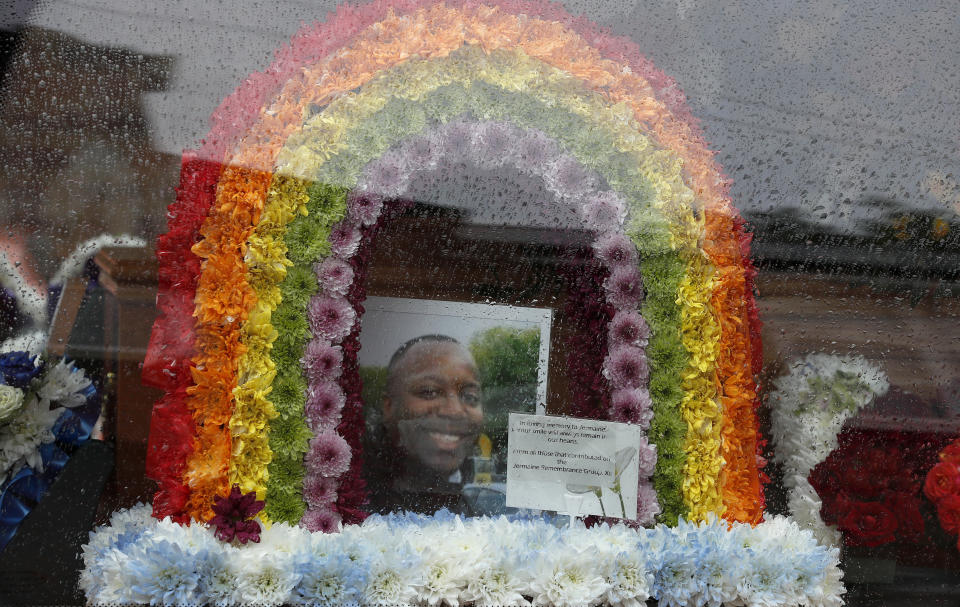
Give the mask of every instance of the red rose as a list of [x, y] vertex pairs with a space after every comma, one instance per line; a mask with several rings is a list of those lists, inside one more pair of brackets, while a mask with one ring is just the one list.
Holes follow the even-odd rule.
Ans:
[[838, 520], [838, 526], [845, 534], [849, 545], [874, 547], [894, 541], [898, 524], [897, 519], [891, 511], [884, 504], [876, 502], [853, 502], [850, 510]]
[[920, 501], [918, 497], [904, 493], [896, 493], [888, 496], [885, 502], [898, 521], [898, 536], [903, 540], [918, 541], [924, 532], [924, 524], [920, 509]]
[[930, 500], [936, 503], [947, 496], [957, 494], [960, 490], [960, 469], [953, 463], [944, 461], [933, 466], [927, 475], [924, 485], [924, 493]]
[[939, 456], [942, 461], [960, 465], [960, 440], [958, 440], [953, 442], [941, 451]]
[[944, 498], [938, 502], [937, 507], [938, 518], [943, 529], [953, 534], [960, 534], [960, 495], [951, 495]]
[[850, 495], [843, 491], [839, 491], [835, 493], [820, 494], [821, 500], [821, 517], [827, 523], [832, 524], [836, 524], [840, 518], [846, 515], [856, 502], [851, 499]]
[[841, 481], [841, 486], [845, 487], [851, 494], [860, 496], [866, 498], [879, 498], [885, 486], [884, 480], [886, 476], [872, 469], [873, 466], [861, 464], [860, 466], [855, 463], [851, 466], [838, 471]]

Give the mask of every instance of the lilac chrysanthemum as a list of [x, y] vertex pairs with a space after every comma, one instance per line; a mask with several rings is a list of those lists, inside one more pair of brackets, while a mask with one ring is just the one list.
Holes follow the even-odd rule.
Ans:
[[363, 225], [373, 225], [379, 217], [383, 207], [383, 197], [397, 197], [402, 189], [402, 183], [389, 186], [372, 183], [368, 186], [370, 191], [359, 193], [352, 193], [348, 198], [348, 216]]
[[611, 320], [608, 329], [608, 340], [611, 345], [635, 345], [642, 346], [646, 344], [650, 336], [650, 329], [646, 322], [640, 314], [631, 310], [621, 310], [616, 313]]
[[407, 163], [411, 170], [416, 171], [428, 171], [435, 168], [443, 155], [443, 137], [439, 134], [433, 131], [429, 136], [421, 137], [417, 137], [409, 141], [404, 147], [404, 153], [407, 159]]
[[334, 533], [340, 531], [341, 521], [341, 517], [335, 510], [328, 508], [321, 507], [319, 508], [310, 508], [304, 514], [300, 522], [300, 526], [312, 532]]
[[556, 146], [550, 138], [541, 131], [530, 130], [524, 132], [516, 151], [517, 167], [525, 171], [533, 171], [540, 170], [557, 152]]
[[638, 263], [638, 257], [636, 245], [626, 236], [620, 233], [614, 232], [602, 236], [592, 245], [596, 255], [611, 271], [615, 268], [622, 266], [636, 267]]
[[612, 348], [604, 362], [603, 375], [610, 381], [614, 388], [640, 388], [648, 378], [649, 374], [648, 364], [644, 353], [641, 348], [630, 346], [619, 346]]
[[303, 491], [303, 496], [305, 501], [312, 507], [328, 506], [337, 500], [337, 490], [340, 482], [334, 478], [324, 477], [317, 474], [309, 474], [304, 478]]
[[559, 158], [547, 168], [544, 177], [547, 187], [561, 196], [570, 199], [578, 199], [596, 187], [596, 179], [594, 174], [583, 166], [573, 157], [566, 155]]
[[657, 498], [656, 491], [648, 481], [641, 479], [638, 486], [637, 507], [637, 522], [643, 525], [648, 525], [655, 522], [655, 518], [661, 511]]
[[613, 391], [611, 395], [610, 420], [639, 425], [644, 429], [648, 428], [653, 416], [652, 401], [648, 391], [643, 388], [628, 388]]
[[588, 228], [602, 232], [619, 229], [626, 217], [626, 206], [620, 197], [612, 191], [604, 191], [590, 198], [583, 207], [581, 213], [584, 222]]
[[450, 122], [443, 128], [444, 150], [444, 155], [451, 158], [455, 161], [462, 161], [464, 158], [463, 154], [467, 153], [467, 143], [472, 140], [474, 131], [474, 123], [461, 120]]
[[642, 277], [638, 269], [634, 266], [621, 266], [614, 269], [610, 275], [604, 282], [604, 287], [607, 301], [619, 308], [635, 308], [642, 299], [644, 294]]
[[312, 383], [317, 383], [324, 380], [335, 380], [340, 376], [343, 359], [342, 347], [333, 345], [324, 339], [314, 338], [307, 343], [302, 361], [308, 380]]
[[638, 473], [641, 478], [648, 478], [654, 474], [657, 459], [657, 450], [656, 445], [649, 444], [646, 437], [641, 437], [638, 453]]
[[309, 426], [315, 433], [330, 428], [335, 428], [340, 421], [341, 415], [346, 399], [343, 391], [338, 384], [331, 381], [312, 383], [308, 390], [305, 408], [305, 416]]
[[334, 225], [331, 231], [329, 238], [332, 253], [336, 256], [343, 258], [348, 258], [355, 254], [358, 249], [362, 235], [357, 225], [352, 221], [348, 220], [344, 220]]
[[308, 471], [327, 477], [338, 477], [348, 470], [351, 459], [351, 451], [349, 445], [344, 438], [339, 435], [333, 430], [326, 430], [310, 440], [309, 448], [304, 460]]
[[352, 266], [342, 259], [335, 257], [329, 257], [321, 262], [314, 265], [314, 270], [320, 285], [324, 291], [341, 295], [345, 295], [352, 283], [354, 278], [354, 272]]
[[485, 122], [477, 125], [473, 134], [473, 143], [475, 152], [474, 157], [482, 168], [491, 168], [501, 166], [515, 154], [514, 143], [518, 137], [508, 124], [493, 122]]
[[356, 312], [348, 301], [342, 297], [316, 295], [310, 301], [308, 307], [308, 316], [311, 328], [315, 335], [324, 337], [334, 342], [340, 341], [349, 334], [356, 320]]

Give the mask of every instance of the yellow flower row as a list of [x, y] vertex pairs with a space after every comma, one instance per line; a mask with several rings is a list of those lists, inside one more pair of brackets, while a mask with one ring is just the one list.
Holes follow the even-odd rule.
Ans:
[[249, 282], [258, 299], [247, 321], [241, 328], [241, 339], [247, 349], [240, 358], [238, 366], [238, 384], [233, 393], [235, 401], [233, 413], [229, 423], [233, 442], [233, 449], [229, 467], [229, 481], [240, 485], [242, 492], [256, 491], [259, 499], [265, 499], [268, 465], [273, 457], [268, 442], [268, 423], [278, 415], [269, 397], [276, 370], [269, 353], [278, 335], [271, 322], [271, 315], [281, 301], [279, 285], [286, 275], [286, 268], [293, 264], [286, 258], [287, 250], [283, 237], [287, 226], [298, 213], [305, 215], [308, 198], [301, 185], [294, 180], [276, 174], [271, 184], [260, 220], [247, 242], [245, 261], [249, 274]]

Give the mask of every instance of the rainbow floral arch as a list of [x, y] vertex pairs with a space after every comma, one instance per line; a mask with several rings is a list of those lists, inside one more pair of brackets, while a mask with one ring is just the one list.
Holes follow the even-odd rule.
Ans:
[[178, 199], [169, 208], [169, 231], [157, 240], [160, 276], [159, 309], [144, 367], [144, 381], [165, 391], [153, 410], [146, 472], [160, 485], [152, 506], [156, 518], [210, 520], [214, 498], [228, 495], [233, 484], [267, 502], [261, 517], [320, 530], [363, 520], [365, 492], [361, 471], [362, 408], [356, 362], [365, 265], [374, 235], [414, 179], [462, 163], [530, 175], [593, 234], [609, 328], [599, 353], [605, 396], [581, 414], [641, 424], [647, 432], [650, 473], [641, 479], [639, 517], [644, 522], [704, 521], [717, 514], [731, 521], [759, 523], [764, 509], [755, 376], [762, 360], [747, 231], [728, 195], [728, 185], [675, 83], [640, 55], [636, 45], [544, 1], [383, 0], [360, 7], [342, 6], [325, 21], [302, 28], [263, 73], [253, 73], [213, 114], [211, 131], [199, 150], [184, 153]]

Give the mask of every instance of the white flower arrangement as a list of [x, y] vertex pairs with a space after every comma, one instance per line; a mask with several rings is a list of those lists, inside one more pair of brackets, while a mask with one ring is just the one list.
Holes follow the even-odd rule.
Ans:
[[434, 516], [407, 515], [373, 516], [361, 525], [344, 527], [339, 533], [322, 534], [276, 522], [262, 532], [260, 543], [238, 546], [216, 540], [212, 529], [198, 522], [188, 527], [153, 519], [149, 505], [115, 513], [109, 526], [97, 528], [83, 548], [84, 568], [79, 581], [89, 604], [226, 604], [517, 605], [531, 606], [600, 605], [639, 607], [652, 597], [664, 605], [798, 605], [834, 607], [843, 604], [838, 549], [819, 546], [812, 534], [784, 517], [775, 517], [755, 527], [715, 520], [698, 525], [681, 521], [676, 528], [633, 529], [602, 524], [588, 529], [581, 524], [559, 528], [546, 519], [461, 518], [442, 512]]
[[889, 383], [883, 371], [860, 356], [838, 356], [818, 353], [808, 355], [790, 364], [790, 373], [776, 379], [769, 400], [771, 415], [772, 437], [775, 447], [774, 461], [782, 465], [784, 476], [784, 485], [788, 492], [788, 507], [794, 519], [804, 527], [811, 530], [820, 542], [826, 545], [839, 546], [842, 537], [837, 529], [823, 522], [820, 516], [821, 501], [808, 479], [811, 470], [826, 458], [838, 445], [837, 437], [845, 421], [889, 389]]
[[0, 484], [24, 466], [29, 466], [40, 474], [44, 468], [40, 452], [40, 446], [54, 441], [53, 427], [61, 415], [69, 408], [74, 408], [86, 403], [91, 380], [81, 371], [62, 359], [55, 364], [43, 364], [41, 357], [27, 352], [5, 352], [0, 355], [0, 366], [4, 373], [16, 373], [16, 382], [13, 374], [8, 378], [0, 375], [0, 381], [10, 381], [0, 385]]

